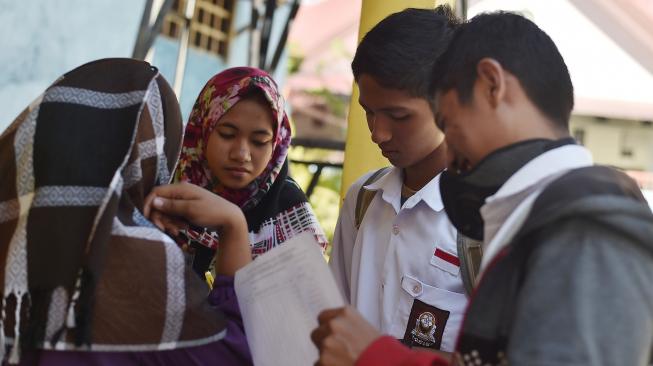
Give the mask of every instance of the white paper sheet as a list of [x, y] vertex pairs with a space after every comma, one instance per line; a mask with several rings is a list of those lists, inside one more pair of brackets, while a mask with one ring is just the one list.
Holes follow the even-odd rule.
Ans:
[[235, 278], [235, 288], [243, 318], [249, 346], [256, 366], [309, 366], [314, 364], [318, 357], [318, 352], [310, 339], [310, 333], [317, 325], [317, 316], [322, 310], [343, 306], [344, 302], [330, 271], [312, 234], [303, 233], [264, 254], [237, 272]]

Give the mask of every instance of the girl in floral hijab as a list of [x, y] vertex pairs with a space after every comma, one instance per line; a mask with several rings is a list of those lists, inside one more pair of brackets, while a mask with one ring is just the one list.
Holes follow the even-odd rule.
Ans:
[[[271, 77], [262, 70], [246, 67], [236, 67], [224, 71], [211, 78], [199, 94], [186, 127], [182, 150], [175, 176], [176, 181], [193, 183], [211, 191], [239, 206], [244, 212], [247, 220], [253, 257], [260, 255], [303, 231], [311, 231], [324, 251], [327, 240], [304, 194], [298, 186], [288, 175], [287, 155], [291, 139], [291, 130], [288, 118], [284, 110], [284, 101]], [[194, 228], [186, 232], [189, 242], [197, 249], [194, 267], [197, 272], [202, 273], [207, 269], [212, 253], [218, 246], [219, 239], [214, 232], [201, 228]]]

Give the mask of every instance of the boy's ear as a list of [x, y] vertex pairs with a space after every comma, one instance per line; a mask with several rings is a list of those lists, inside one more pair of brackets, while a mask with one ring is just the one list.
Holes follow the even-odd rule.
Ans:
[[506, 92], [506, 77], [505, 72], [500, 63], [494, 59], [490, 58], [483, 58], [478, 62], [476, 71], [478, 76], [477, 81], [480, 88], [481, 97], [486, 99], [486, 100], [494, 109], [505, 98]]

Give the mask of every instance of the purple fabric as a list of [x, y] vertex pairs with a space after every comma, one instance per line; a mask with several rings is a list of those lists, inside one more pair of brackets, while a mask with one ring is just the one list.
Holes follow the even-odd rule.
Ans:
[[44, 366], [80, 366], [84, 365], [103, 366], [160, 366], [165, 365], [176, 366], [180, 365], [189, 366], [220, 365], [252, 365], [251, 356], [245, 335], [240, 312], [234, 288], [233, 277], [217, 276], [214, 283], [214, 287], [208, 297], [209, 303], [215, 306], [217, 311], [224, 313], [227, 321], [227, 335], [222, 340], [201, 346], [183, 348], [166, 351], [136, 352], [95, 352], [73, 351], [37, 351], [26, 353], [22, 356], [20, 365], [27, 366], [37, 365]]

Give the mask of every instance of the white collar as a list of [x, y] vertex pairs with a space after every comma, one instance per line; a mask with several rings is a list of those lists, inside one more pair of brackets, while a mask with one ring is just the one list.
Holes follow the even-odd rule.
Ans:
[[[385, 201], [393, 206], [397, 213], [400, 209], [401, 190], [403, 182], [403, 176], [402, 169], [393, 166], [390, 171], [376, 181], [364, 187], [366, 190], [380, 190], [383, 192], [382, 197]], [[422, 200], [433, 210], [437, 212], [442, 211], [444, 208], [440, 192], [440, 186], [439, 184], [441, 173], [433, 178], [422, 188], [406, 201], [404, 208], [410, 209]]]
[[[567, 145], [545, 152], [526, 164], [509, 178], [494, 195], [487, 198], [485, 203], [481, 208], [481, 214], [486, 225], [496, 225], [500, 227], [493, 236], [484, 238], [484, 252], [481, 268], [482, 272], [494, 256], [500, 252], [514, 237], [530, 213], [531, 208], [537, 197], [548, 184], [566, 171], [592, 165], [593, 161], [591, 154], [586, 148], [578, 145]], [[526, 197], [516, 200], [516, 195], [525, 191], [530, 188], [535, 190]], [[536, 187], [537, 183], [541, 183], [542, 187]], [[501, 212], [506, 213], [505, 218]]]
[[498, 199], [512, 195], [530, 187], [548, 176], [584, 166], [592, 165], [593, 161], [591, 153], [585, 147], [578, 145], [566, 145], [550, 150], [538, 156], [530, 161], [511, 176], [494, 195], [486, 198], [486, 204]]

